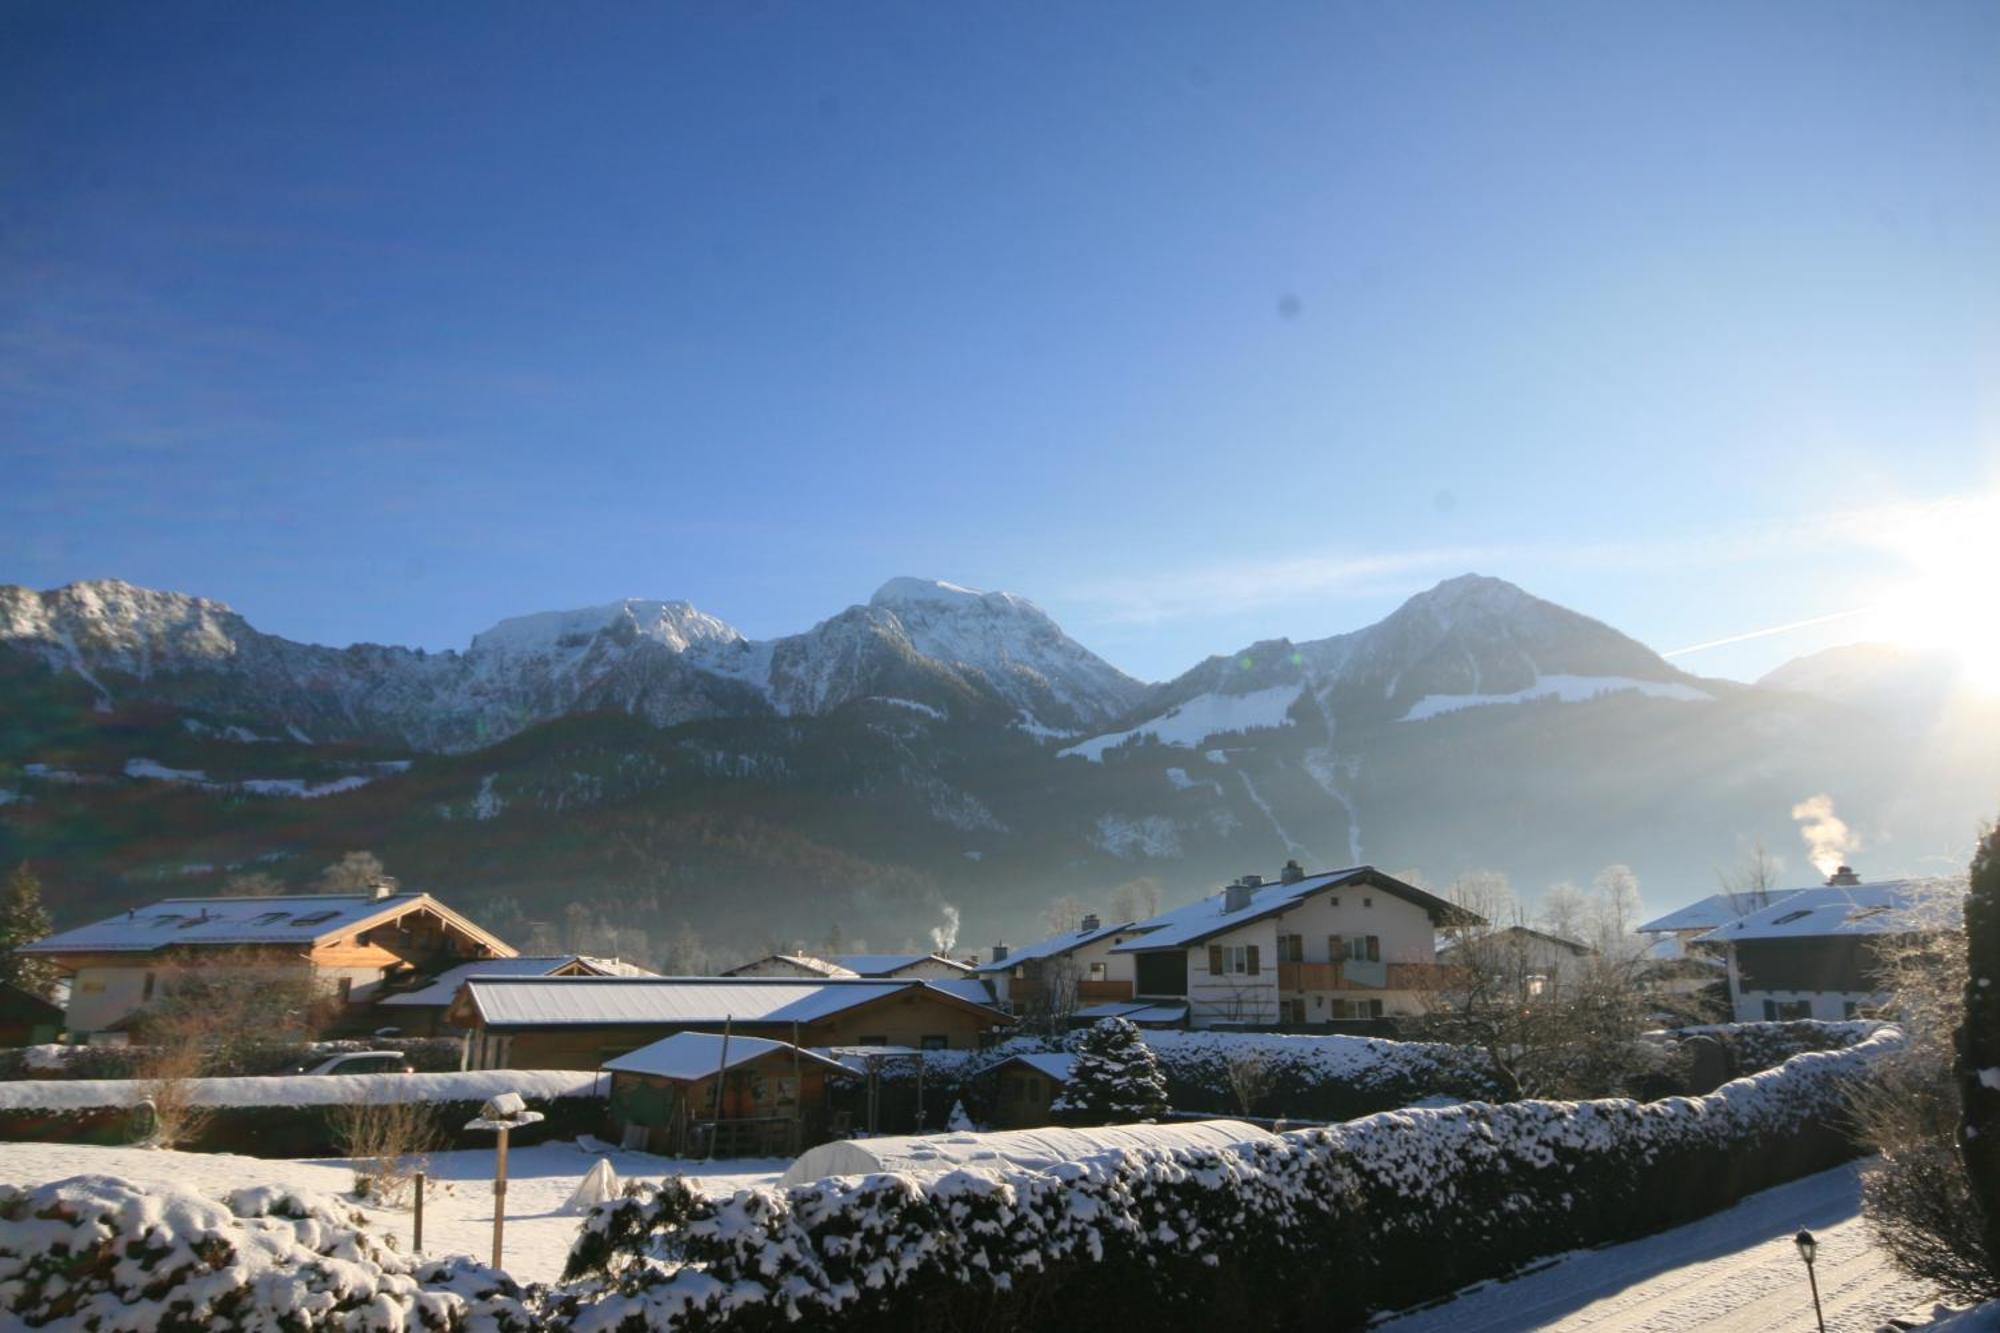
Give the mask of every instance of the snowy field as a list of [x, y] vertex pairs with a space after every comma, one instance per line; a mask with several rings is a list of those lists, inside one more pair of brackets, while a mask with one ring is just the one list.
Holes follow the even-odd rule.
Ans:
[[[700, 1191], [725, 1195], [748, 1185], [774, 1183], [790, 1159], [751, 1159], [704, 1163], [625, 1151], [594, 1153], [566, 1141], [510, 1149], [505, 1267], [519, 1279], [549, 1282], [559, 1277], [581, 1217], [564, 1206], [582, 1178], [600, 1158], [608, 1158], [621, 1179], [650, 1179], [681, 1173]], [[324, 1194], [351, 1204], [352, 1175], [343, 1159], [285, 1161], [229, 1155], [40, 1143], [0, 1143], [0, 1181], [26, 1186], [87, 1174], [110, 1175], [135, 1182], [171, 1184], [218, 1198], [237, 1188], [269, 1183]], [[426, 1198], [424, 1256], [464, 1253], [486, 1261], [491, 1251], [493, 1151], [461, 1150], [433, 1155]], [[356, 1203], [372, 1230], [393, 1238], [403, 1252], [410, 1248], [412, 1216], [409, 1208], [383, 1209]]]
[[1817, 1268], [1828, 1333], [1874, 1333], [1887, 1319], [1930, 1312], [1932, 1289], [1899, 1274], [1870, 1242], [1860, 1215], [1859, 1166], [1849, 1165], [1751, 1196], [1731, 1209], [1659, 1235], [1601, 1250], [1572, 1253], [1513, 1281], [1474, 1285], [1449, 1302], [1373, 1326], [1394, 1333], [1496, 1333], [1536, 1329], [1647, 1333], [1700, 1329], [1720, 1333], [1813, 1333], [1815, 1323], [1806, 1274], [1791, 1237], [1801, 1228], [1811, 1229], [1819, 1242]]

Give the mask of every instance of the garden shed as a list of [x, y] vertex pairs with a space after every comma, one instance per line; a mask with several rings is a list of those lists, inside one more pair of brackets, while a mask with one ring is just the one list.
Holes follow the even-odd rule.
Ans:
[[624, 1146], [674, 1156], [761, 1156], [794, 1154], [826, 1132], [826, 1078], [831, 1074], [851, 1074], [842, 1064], [789, 1043], [761, 1037], [681, 1032], [607, 1061], [602, 1067], [610, 1074], [610, 1113]]
[[1221, 1119], [1168, 1124], [1142, 1124], [1085, 1128], [1045, 1128], [999, 1132], [887, 1137], [829, 1142], [804, 1152], [777, 1182], [782, 1187], [834, 1176], [863, 1175], [887, 1172], [935, 1176], [968, 1167], [998, 1170], [1047, 1170], [1060, 1163], [1081, 1161], [1107, 1153], [1127, 1150], [1193, 1148], [1219, 1149], [1260, 1142], [1279, 1143], [1278, 1136], [1245, 1122]]
[[1032, 1052], [1011, 1057], [996, 1067], [996, 1093], [993, 1113], [994, 1121], [1003, 1128], [1010, 1129], [1048, 1125], [1053, 1117], [1052, 1102], [1069, 1080], [1076, 1056], [1068, 1052]]

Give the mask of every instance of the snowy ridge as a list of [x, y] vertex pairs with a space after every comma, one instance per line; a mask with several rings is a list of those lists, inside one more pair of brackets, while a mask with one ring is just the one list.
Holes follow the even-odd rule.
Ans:
[[1713, 702], [1713, 695], [1684, 683], [1640, 680], [1621, 677], [1594, 677], [1567, 675], [1538, 676], [1533, 685], [1503, 694], [1427, 695], [1415, 702], [1402, 717], [1401, 721], [1417, 721], [1473, 707], [1514, 704], [1538, 700], [1577, 702], [1617, 693], [1634, 692], [1650, 697], [1690, 702]]
[[1124, 731], [1098, 736], [1060, 750], [1058, 754], [1102, 762], [1105, 751], [1145, 737], [1182, 748], [1196, 748], [1210, 736], [1290, 725], [1289, 711], [1302, 692], [1299, 686], [1280, 685], [1246, 694], [1205, 693], [1186, 700], [1159, 716]]

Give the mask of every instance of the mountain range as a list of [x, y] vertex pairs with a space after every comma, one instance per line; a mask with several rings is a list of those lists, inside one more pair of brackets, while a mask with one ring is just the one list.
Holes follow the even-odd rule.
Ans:
[[666, 939], [696, 931], [723, 954], [839, 934], [885, 945], [946, 939], [962, 918], [969, 946], [1032, 934], [1041, 905], [1066, 893], [1103, 906], [1119, 883], [1150, 878], [1170, 902], [1294, 856], [1315, 866], [1371, 861], [1444, 882], [1470, 867], [1502, 869], [1528, 890], [1625, 861], [1661, 907], [1711, 891], [1717, 871], [1761, 839], [1810, 877], [1790, 821], [1795, 803], [1831, 794], [1871, 874], [1946, 869], [2000, 798], [2000, 720], [1990, 705], [1963, 697], [1939, 663], [1865, 645], [1798, 660], [1752, 686], [1688, 675], [1619, 631], [1497, 579], [1467, 574], [1414, 596], [1379, 623], [1319, 641], [1268, 640], [1203, 661], [1169, 682], [1141, 683], [1094, 654], [1023, 597], [904, 577], [802, 633], [759, 642], [686, 602], [641, 600], [506, 619], [457, 652], [305, 645], [260, 632], [221, 602], [103, 580], [43, 592], [0, 585], [0, 859], [32, 858], [78, 914], [211, 886], [252, 869], [296, 884], [344, 850], [371, 848], [406, 882], [435, 890], [508, 930], [659, 955]]

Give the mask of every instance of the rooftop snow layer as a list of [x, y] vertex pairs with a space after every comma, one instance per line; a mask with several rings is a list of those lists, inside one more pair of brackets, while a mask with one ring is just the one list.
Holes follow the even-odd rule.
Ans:
[[22, 948], [37, 953], [94, 952], [149, 952], [172, 947], [269, 943], [306, 943], [347, 930], [424, 901], [424, 894], [401, 894], [380, 898], [367, 894], [260, 897], [173, 898], [51, 936]]
[[438, 974], [429, 984], [419, 989], [386, 997], [377, 1002], [386, 1006], [442, 1006], [448, 1004], [467, 980], [474, 976], [549, 976], [563, 967], [581, 960], [575, 955], [558, 955], [484, 960], [463, 964]]
[[1728, 923], [1699, 938], [1701, 942], [1729, 944], [1742, 941], [1843, 936], [1865, 936], [1937, 929], [1957, 929], [1962, 915], [1963, 893], [1939, 895], [1934, 901], [1924, 891], [1931, 881], [1901, 880], [1851, 886], [1827, 886], [1796, 891], [1782, 901]]
[[1077, 930], [1058, 934], [1033, 944], [1011, 951], [1006, 959], [985, 963], [974, 970], [984, 973], [1004, 972], [1025, 961], [1059, 956], [1094, 942], [1119, 933], [1136, 929], [1137, 923], [1128, 921], [1088, 930]]
[[488, 978], [472, 978], [464, 987], [487, 1024], [495, 1027], [580, 1025], [768, 1023], [812, 1022], [872, 1001], [921, 988], [940, 994], [939, 989], [917, 979], [831, 979], [822, 981], [782, 978]]
[[1364, 882], [1434, 913], [1454, 913], [1450, 903], [1365, 866], [1308, 875], [1294, 883], [1266, 882], [1252, 891], [1248, 905], [1234, 912], [1225, 911], [1227, 891], [1211, 895], [1186, 906], [1141, 922], [1135, 928], [1146, 933], [1113, 947], [1111, 952], [1126, 953], [1191, 945], [1219, 933], [1279, 912], [1315, 893], [1352, 882]]
[[1797, 893], [1797, 889], [1775, 889], [1756, 892], [1736, 893], [1717, 893], [1637, 927], [1637, 933], [1660, 933], [1700, 929], [1710, 930]]
[[963, 964], [936, 954], [916, 953], [912, 954], [858, 954], [834, 955], [830, 961], [861, 977], [875, 978], [886, 977], [907, 967], [926, 962], [938, 962], [963, 971], [972, 971]]
[[[683, 1081], [695, 1081], [714, 1074], [721, 1068], [735, 1068], [775, 1052], [795, 1051], [789, 1043], [758, 1037], [685, 1032], [673, 1035], [603, 1063], [604, 1070], [648, 1075]], [[797, 1050], [798, 1060], [847, 1073], [847, 1066], [809, 1051]], [[726, 1044], [727, 1066], [723, 1064]]]

